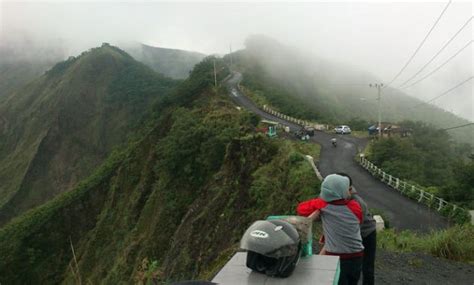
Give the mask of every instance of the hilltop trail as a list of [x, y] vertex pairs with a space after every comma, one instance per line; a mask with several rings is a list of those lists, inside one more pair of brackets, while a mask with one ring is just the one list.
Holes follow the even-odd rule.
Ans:
[[[321, 145], [321, 152], [318, 167], [323, 176], [337, 172], [344, 172], [349, 174], [353, 179], [355, 187], [371, 208], [381, 209], [389, 220], [391, 226], [399, 230], [403, 230], [407, 229], [419, 232], [428, 232], [432, 230], [445, 228], [449, 226], [449, 221], [434, 211], [402, 195], [397, 191], [371, 176], [368, 172], [358, 165], [354, 158], [358, 151], [364, 148], [368, 141], [365, 139], [360, 139], [349, 136], [336, 135], [339, 142], [336, 149], [331, 146], [330, 140], [334, 135], [329, 134], [319, 131], [317, 131], [310, 141]], [[290, 127], [290, 131], [294, 131], [300, 128], [300, 126], [269, 114], [259, 109], [250, 99], [243, 95], [238, 86], [242, 78], [241, 74], [234, 71], [232, 75], [225, 83], [229, 91], [229, 95], [237, 104], [266, 119], [278, 122], [286, 125]]]

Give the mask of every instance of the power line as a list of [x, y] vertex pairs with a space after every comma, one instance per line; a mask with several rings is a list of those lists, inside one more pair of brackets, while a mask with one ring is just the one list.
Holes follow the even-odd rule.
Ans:
[[429, 61], [411, 77], [409, 78], [397, 87], [399, 88], [406, 84], [406, 83], [410, 81], [423, 71], [434, 59], [436, 59], [439, 54], [455, 39], [458, 35], [469, 23], [474, 17], [472, 15], [466, 22], [454, 35], [454, 36], [449, 39], [445, 44]]
[[421, 78], [409, 85], [401, 88], [402, 89], [404, 89], [409, 88], [425, 79], [430, 76], [441, 68], [453, 59], [460, 53], [470, 45], [473, 43], [473, 40], [471, 40], [464, 46], [459, 50], [452, 56], [439, 66]]
[[326, 85], [337, 86], [362, 86], [366, 87], [368, 86], [367, 84], [351, 83], [329, 83]]
[[397, 74], [385, 87], [387, 87], [397, 79], [400, 75], [406, 68], [410, 63], [421, 48], [424, 44], [427, 39], [438, 23], [451, 3], [451, 0], [449, 0], [449, 1], [435, 22], [427, 34], [417, 48], [410, 58], [403, 67]]
[[448, 128], [442, 129], [440, 130], [448, 130], [455, 129], [468, 126], [473, 125], [474, 125], [474, 123], [470, 123], [466, 124], [458, 126]]
[[412, 108], [415, 108], [422, 105], [427, 104], [449, 93], [467, 82], [473, 79], [474, 77], [472, 76], [468, 78], [455, 86], [444, 92], [437, 96], [433, 98], [428, 101], [416, 105]]

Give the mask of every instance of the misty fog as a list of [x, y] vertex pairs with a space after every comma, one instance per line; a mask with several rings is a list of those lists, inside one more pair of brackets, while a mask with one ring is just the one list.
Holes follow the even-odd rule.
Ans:
[[[43, 3], [34, 1], [22, 2], [0, 2], [0, 48], [9, 50], [7, 54], [25, 58], [33, 56], [65, 58], [106, 42], [122, 47], [139, 42], [154, 46], [182, 49], [209, 54], [223, 54], [243, 48], [245, 40], [249, 35], [263, 34], [317, 57], [369, 74], [387, 84], [400, 71], [426, 35], [448, 2], [345, 2], [327, 3], [323, 2], [303, 3], [198, 3], [172, 3], [150, 2], [141, 3], [83, 2], [55, 2]], [[439, 22], [413, 60], [391, 86], [396, 88], [422, 68], [456, 33], [472, 16], [473, 3], [453, 1], [449, 6]], [[448, 63], [426, 79], [401, 91], [425, 101], [432, 99], [472, 76], [473, 66], [473, 48], [471, 43]], [[474, 103], [471, 80], [448, 94], [431, 103], [470, 120], [474, 121]], [[429, 73], [446, 61], [472, 40], [472, 20], [433, 61], [411, 83]], [[364, 75], [358, 80], [351, 80], [339, 84], [353, 84], [359, 88], [366, 88], [367, 97], [373, 97], [374, 89], [369, 88]], [[387, 90], [384, 96], [395, 95]]]

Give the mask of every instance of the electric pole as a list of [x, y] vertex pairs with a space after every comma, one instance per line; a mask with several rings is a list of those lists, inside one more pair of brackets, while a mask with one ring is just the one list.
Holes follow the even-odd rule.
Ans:
[[217, 89], [217, 78], [216, 71], [215, 58], [213, 62], [214, 70], [214, 76], [215, 86]]
[[230, 51], [229, 55], [230, 59], [230, 67], [232, 70], [232, 63], [233, 65], [232, 58], [232, 47], [230, 43]]
[[378, 94], [377, 98], [378, 102], [378, 132], [380, 138], [382, 136], [381, 123], [381, 89], [383, 86], [383, 84], [381, 83], [376, 83], [374, 84], [369, 84], [369, 87], [372, 87], [377, 88]]

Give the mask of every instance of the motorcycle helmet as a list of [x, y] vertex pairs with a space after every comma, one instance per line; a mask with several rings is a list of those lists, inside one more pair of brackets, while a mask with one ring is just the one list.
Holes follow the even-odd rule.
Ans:
[[293, 225], [283, 220], [260, 220], [253, 223], [246, 231], [241, 240], [240, 247], [247, 251], [247, 255], [246, 266], [251, 269], [258, 272], [263, 273], [269, 276], [280, 277], [286, 277], [290, 276], [299, 260], [301, 252], [301, 242], [299, 234]]

